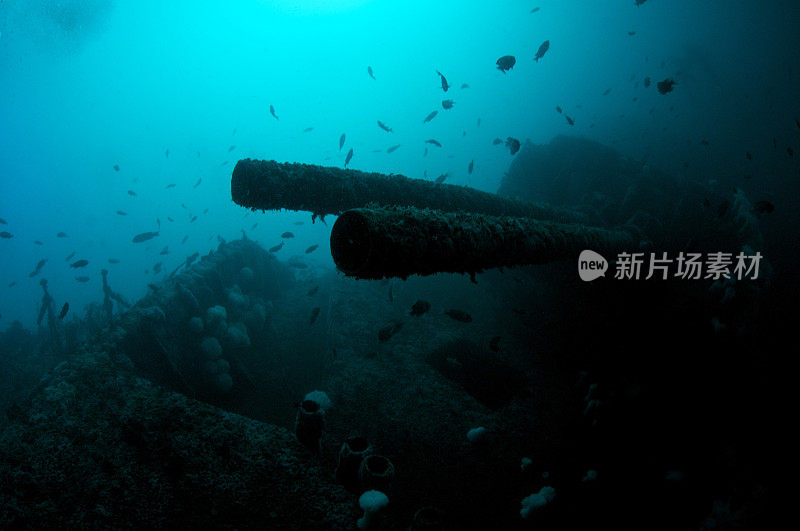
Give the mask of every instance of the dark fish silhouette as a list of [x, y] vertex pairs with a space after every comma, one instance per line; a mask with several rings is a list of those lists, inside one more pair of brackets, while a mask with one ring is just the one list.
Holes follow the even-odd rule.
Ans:
[[443, 146], [437, 140], [433, 139], [429, 139], [424, 141], [426, 142], [424, 143], [428, 143], [436, 146], [441, 148]]
[[69, 236], [64, 232], [60, 232], [56, 234], [57, 238], [65, 238]]
[[454, 101], [449, 99], [444, 99], [446, 100], [442, 100], [442, 107], [446, 110], [451, 109], [454, 105]]
[[35, 240], [34, 243], [35, 245], [39, 245], [39, 246], [43, 245], [43, 242], [39, 241], [40, 240]]
[[629, 31], [627, 32], [629, 36], [632, 36], [636, 34], [636, 31]]
[[0, 218], [0, 224], [7, 225], [7, 221], [2, 218]]
[[760, 217], [761, 215], [771, 213], [774, 211], [774, 206], [771, 202], [764, 200], [760, 200], [755, 203], [751, 211], [754, 215], [755, 214]]
[[70, 264], [71, 269], [72, 268], [80, 268], [84, 267], [88, 265], [88, 260], [82, 259]]
[[490, 341], [489, 346], [492, 351], [497, 352], [499, 351], [499, 343], [501, 339], [501, 336], [494, 336]]
[[436, 73], [440, 76], [441, 80], [441, 84], [443, 89], [443, 91], [447, 92], [447, 91], [450, 87], [444, 75], [442, 74], [437, 70]]
[[549, 40], [547, 40], [542, 43], [538, 49], [534, 58], [535, 61], [538, 62], [538, 60], [544, 56], [549, 49], [549, 44], [550, 46]]
[[165, 152], [165, 157], [168, 158], [169, 156], [169, 149], [166, 149]]
[[635, 4], [637, 7], [645, 3], [648, 0], [635, 0]]
[[444, 312], [444, 313], [453, 319], [464, 323], [468, 323], [472, 321], [472, 317], [467, 313], [457, 309], [450, 309]]
[[161, 255], [165, 255], [169, 254], [169, 251], [168, 246], [165, 246], [161, 251], [159, 254]]
[[195, 215], [190, 218], [190, 223], [192, 223], [197, 220], [197, 216]]
[[288, 231], [281, 234], [281, 238], [287, 239], [288, 238], [294, 238], [294, 234], [291, 232]]
[[494, 145], [498, 145], [503, 144], [503, 141], [499, 138], [495, 138], [492, 143]]
[[119, 210], [115, 213], [121, 216], [126, 216], [127, 214], [126, 212]]
[[202, 178], [198, 178], [198, 180], [193, 186], [193, 188], [197, 188], [201, 183], [202, 182]]
[[31, 278], [37, 275], [45, 264], [46, 264], [48, 260], [46, 259], [41, 259], [37, 264], [34, 270], [29, 275]]
[[444, 182], [449, 176], [449, 172], [447, 172], [440, 175], [435, 179], [435, 183], [438, 184], [440, 184]]
[[271, 253], [277, 252], [277, 251], [281, 250], [284, 244], [284, 242], [281, 242], [281, 243], [275, 246], [271, 247], [268, 251]]
[[187, 235], [185, 235], [181, 242], [181, 244], [183, 244], [188, 240], [189, 236]]
[[367, 68], [368, 75], [373, 79], [375, 79], [372, 68], [373, 67], [369, 66]]
[[316, 294], [318, 292], [319, 288], [319, 286], [314, 286], [314, 287], [310, 289], [307, 293], [308, 296], [312, 296]]
[[474, 164], [474, 160], [471, 160], [468, 166], [468, 174], [470, 174], [473, 172]]
[[279, 119], [276, 113], [275, 109], [273, 105], [270, 105], [269, 110], [271, 115], [277, 120]]
[[347, 167], [348, 163], [349, 163], [353, 156], [353, 148], [351, 148], [348, 152], [345, 159], [344, 166]]
[[400, 146], [401, 148], [401, 144], [400, 144], [389, 147], [386, 151], [388, 152], [386, 153], [391, 153], [398, 149]]
[[120, 168], [119, 165], [115, 165], [114, 164], [113, 169], [118, 172]]
[[514, 56], [510, 55], [506, 55], [499, 58], [496, 62], [497, 68], [504, 73], [505, 73], [515, 65], [516, 60]]
[[672, 91], [675, 84], [677, 84], [672, 78], [668, 78], [664, 80], [657, 83], [657, 89], [660, 94], [664, 95]]
[[228, 152], [232, 152], [235, 148], [236, 147], [235, 145], [231, 145], [228, 150]]
[[505, 144], [510, 150], [511, 155], [516, 154], [519, 150], [521, 146], [520, 141], [512, 137], [507, 137]]
[[431, 111], [433, 112], [429, 113], [423, 121], [423, 123], [426, 123], [431, 121], [438, 113], [438, 111]]
[[645, 88], [649, 87], [651, 83], [651, 81], [650, 77], [645, 77], [643, 81], [643, 84]]
[[169, 184], [165, 187], [166, 189], [173, 188], [177, 185], [175, 183], [171, 183]]
[[339, 150], [341, 151], [342, 148], [345, 142], [346, 137], [345, 133], [342, 133], [339, 140]]
[[312, 326], [318, 317], [320, 312], [320, 307], [314, 307], [311, 312], [309, 320], [309, 324]]
[[115, 258], [110, 258], [109, 257], [108, 262], [112, 264], [116, 264], [120, 262], [120, 260]]
[[315, 128], [311, 127], [307, 127], [301, 132], [306, 133], [310, 132]]
[[530, 13], [534, 13], [539, 11], [540, 9], [540, 7], [537, 7], [533, 8], [530, 12]]
[[380, 342], [386, 342], [403, 327], [401, 322], [395, 322], [384, 327], [379, 330], [378, 334], [378, 338]]
[[564, 113], [565, 118], [569, 125], [573, 126], [574, 124], [574, 120], [569, 116], [565, 114]]
[[132, 190], [129, 190], [127, 191], [128, 195], [133, 196], [137, 196], [136, 192]]
[[560, 106], [556, 106], [555, 108], [558, 113], [562, 113], [562, 108]]
[[420, 316], [429, 311], [431, 306], [429, 302], [421, 299], [415, 302], [410, 311], [410, 315], [415, 316]]
[[392, 132], [392, 129], [384, 124], [379, 120], [378, 119], [377, 123], [380, 128], [387, 132]]
[[65, 302], [59, 314], [58, 319], [61, 320], [65, 317], [69, 309], [69, 303]]
[[603, 94], [601, 95], [606, 96], [610, 93], [612, 89], [611, 88], [607, 88], [603, 93]]
[[309, 247], [305, 250], [305, 253], [308, 254], [316, 250], [316, 249], [320, 246], [316, 244]]
[[791, 157], [795, 156], [794, 155], [794, 152], [792, 148], [791, 147], [787, 147], [787, 154]]
[[70, 262], [68, 261], [77, 253], [74, 251], [68, 255], [65, 259], [66, 262]]
[[746, 151], [746, 156], [747, 160], [752, 160], [752, 154], [748, 151], [747, 153]]
[[91, 279], [87, 276], [77, 276], [79, 277], [75, 277], [76, 282], [85, 283], [87, 282]]
[[158, 231], [154, 232], [147, 232], [141, 233], [133, 237], [132, 242], [135, 243], [141, 243], [149, 240], [159, 235]]

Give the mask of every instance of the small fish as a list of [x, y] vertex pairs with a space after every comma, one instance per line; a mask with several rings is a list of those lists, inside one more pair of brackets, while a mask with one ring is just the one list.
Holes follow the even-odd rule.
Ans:
[[170, 222], [174, 222], [174, 219], [168, 216], [167, 219]]
[[643, 84], [645, 88], [649, 87], [651, 83], [651, 81], [650, 77], [645, 77], [643, 81]]
[[281, 250], [284, 245], [284, 242], [281, 242], [281, 243], [272, 247], [268, 250], [268, 252], [273, 253], [278, 251]]
[[69, 303], [65, 302], [59, 314], [58, 319], [61, 320], [65, 317], [69, 309]]
[[193, 186], [193, 188], [197, 188], [201, 183], [202, 182], [202, 178], [198, 178], [198, 180]]
[[353, 156], [353, 154], [354, 152], [352, 147], [348, 152], [345, 159], [344, 165], [346, 168], [348, 164], [351, 160]]
[[800, 128], [800, 120], [796, 119], [795, 118], [795, 122], [798, 128], [799, 130]]
[[547, 40], [542, 43], [538, 49], [534, 58], [534, 59], [537, 63], [539, 59], [543, 57], [548, 50], [550, 45], [549, 40]]
[[119, 165], [115, 165], [114, 164], [113, 169], [118, 172], [120, 169]]
[[503, 140], [499, 138], [495, 138], [492, 143], [494, 145], [499, 145], [503, 144]]
[[791, 157], [795, 156], [794, 155], [794, 152], [792, 148], [791, 147], [787, 147], [787, 154]]
[[233, 145], [230, 145], [232, 146], [229, 146], [228, 152], [232, 152], [235, 148], [237, 146]]
[[64, 232], [60, 232], [56, 234], [57, 238], [65, 238], [69, 236]]
[[489, 346], [492, 351], [497, 352], [500, 350], [499, 347], [499, 343], [501, 339], [501, 336], [494, 336], [490, 341]]
[[72, 268], [80, 268], [84, 267], [88, 265], [88, 260], [82, 259], [70, 264], [71, 269]]
[[68, 261], [77, 253], [73, 251], [73, 252], [68, 255], [65, 259], [66, 262], [70, 262]]
[[540, 9], [540, 7], [536, 7], [534, 8], [529, 12], [531, 13], [535, 13], [539, 11]]
[[342, 133], [339, 140], [339, 150], [341, 151], [346, 139], [346, 134], [344, 133]]
[[387, 126], [379, 120], [378, 119], [377, 123], [380, 128], [387, 132], [392, 132], [392, 128], [391, 128]]
[[504, 73], [504, 74], [514, 66], [516, 61], [515, 57], [512, 55], [506, 55], [501, 57], [496, 61], [497, 69]]
[[558, 113], [562, 113], [562, 108], [560, 106], [556, 106], [555, 108]]
[[429, 302], [421, 299], [415, 302], [411, 309], [410, 315], [415, 316], [420, 316], [428, 312], [431, 306]]
[[708, 140], [703, 139], [703, 140], [700, 141], [700, 144], [704, 146], [709, 146], [710, 144]]
[[774, 210], [774, 206], [771, 202], [764, 200], [760, 200], [755, 203], [751, 211], [754, 215], [755, 214], [760, 217], [761, 215], [766, 214], [772, 213]]
[[169, 254], [169, 250], [168, 246], [165, 246], [160, 252], [159, 254], [161, 255], [165, 255]]
[[258, 224], [258, 222], [254, 223], [251, 227], [251, 230], [255, 230], [257, 228]]
[[626, 33], [630, 36], [634, 36], [636, 33], [636, 31], [629, 31]]
[[76, 282], [85, 283], [87, 282], [91, 279], [87, 276], [77, 276], [79, 277], [75, 277]]
[[147, 232], [141, 233], [133, 237], [132, 242], [135, 243], [141, 243], [149, 240], [159, 235], [158, 231], [154, 232]]
[[311, 312], [309, 320], [309, 325], [313, 325], [317, 318], [318, 318], [320, 311], [320, 307], [314, 307]]
[[450, 87], [444, 75], [442, 74], [437, 70], [436, 73], [440, 76], [441, 80], [441, 85], [444, 92], [448, 92], [447, 91]]
[[117, 213], [115, 214], [122, 216], [127, 216], [127, 213], [123, 211], [119, 210], [115, 212]]
[[176, 183], [171, 183], [165, 186], [166, 189], [174, 188], [176, 185]]
[[307, 293], [308, 296], [312, 296], [316, 294], [318, 292], [319, 288], [319, 286], [314, 286], [314, 287], [310, 289]]
[[380, 342], [386, 342], [403, 327], [401, 322], [396, 322], [388, 325], [380, 329], [378, 333], [378, 338]]
[[272, 116], [277, 120], [279, 119], [276, 113], [275, 109], [273, 105], [270, 105], [269, 107], [269, 111]]
[[116, 264], [120, 263], [120, 260], [115, 258], [109, 258], [107, 263]]
[[677, 84], [672, 78], [668, 78], [664, 80], [657, 83], [657, 88], [659, 93], [663, 95], [667, 94], [673, 90], [673, 86]]
[[9, 289], [10, 288], [13, 287], [18, 283], [15, 281], [13, 281], [8, 284]]
[[454, 101], [449, 99], [446, 99], [441, 101], [442, 107], [446, 110], [451, 109], [454, 105]]
[[746, 156], [747, 160], [752, 160], [752, 154], [748, 151], [747, 153], [746, 151]]
[[635, 0], [635, 4], [637, 7], [645, 3], [648, 0]]
[[390, 147], [386, 150], [387, 153], [391, 153], [398, 149], [400, 146], [401, 148], [401, 144], [397, 144]]
[[133, 196], [137, 196], [136, 192], [132, 190], [129, 190], [127, 191], [128, 195]]
[[169, 149], [166, 149], [165, 152], [165, 157], [168, 158], [169, 156]]
[[427, 139], [429, 140], [425, 140], [425, 143], [431, 144], [441, 148], [442, 147], [441, 143], [434, 139]]
[[294, 238], [294, 234], [292, 232], [288, 232], [288, 231], [281, 234], [281, 238], [287, 239], [288, 238]]
[[0, 218], [0, 224], [7, 225], [7, 221], [2, 218]]
[[461, 83], [461, 88], [464, 89], [468, 89], [469, 87], [470, 86], [465, 83]]
[[428, 154], [428, 148], [426, 147], [424, 151], [423, 157], [424, 156], [425, 158]]
[[156, 274], [160, 273], [160, 272], [162, 269], [162, 262], [157, 262], [153, 267], [153, 273]]
[[567, 122], [570, 126], [574, 126], [574, 120], [569, 116], [565, 114], [564, 115]]
[[435, 110], [428, 114], [426, 117], [423, 121], [423, 123], [426, 123], [431, 121], [438, 113], [439, 112]]
[[314, 244], [306, 249], [304, 253], [309, 254], [317, 249], [319, 246], [318, 244]]
[[43, 245], [43, 242], [42, 242], [38, 240], [34, 240], [34, 244], [39, 246]]
[[607, 88], [603, 93], [602, 96], [606, 96], [610, 93], [612, 89], [611, 88]]
[[472, 317], [467, 313], [457, 309], [450, 309], [444, 312], [444, 313], [453, 319], [464, 323], [468, 323], [472, 321]]
[[449, 176], [449, 172], [447, 172], [440, 175], [435, 179], [435, 183], [438, 184], [440, 184], [444, 182]]
[[187, 235], [185, 235], [181, 242], [181, 244], [183, 244], [188, 240], [189, 236]]
[[41, 259], [37, 264], [34, 270], [29, 275], [31, 278], [37, 275], [45, 264], [46, 264], [48, 260], [46, 259]]
[[505, 144], [510, 150], [511, 155], [516, 154], [519, 150], [521, 146], [520, 141], [512, 137], [507, 137]]
[[311, 127], [307, 127], [301, 132], [306, 133], [310, 132], [315, 128]]
[[471, 160], [468, 166], [468, 174], [472, 174], [474, 166], [474, 160]]
[[227, 160], [223, 161], [220, 165], [220, 166], [224, 166], [228, 164], [229, 162], [230, 161]]
[[367, 69], [368, 75], [373, 79], [375, 79], [373, 72], [373, 70], [371, 66], [368, 66]]

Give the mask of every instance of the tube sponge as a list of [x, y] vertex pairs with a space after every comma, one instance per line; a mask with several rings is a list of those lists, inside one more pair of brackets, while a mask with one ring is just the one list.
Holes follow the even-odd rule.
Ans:
[[222, 356], [222, 348], [219, 342], [216, 338], [208, 336], [204, 338], [200, 344], [200, 348], [203, 355], [206, 360], [216, 360]]
[[238, 347], [249, 347], [251, 343], [246, 327], [242, 322], [238, 322], [229, 326], [227, 330], [226, 339], [231, 346]]
[[555, 496], [555, 488], [548, 486], [542, 487], [538, 493], [533, 493], [522, 500], [521, 505], [520, 516], [524, 519], [528, 519], [532, 513], [540, 509], [549, 503]]
[[368, 490], [361, 495], [359, 499], [359, 505], [361, 509], [365, 511], [363, 516], [357, 522], [358, 528], [364, 530], [369, 529], [372, 524], [374, 518], [380, 510], [387, 506], [389, 502], [388, 497], [382, 492], [375, 490]]

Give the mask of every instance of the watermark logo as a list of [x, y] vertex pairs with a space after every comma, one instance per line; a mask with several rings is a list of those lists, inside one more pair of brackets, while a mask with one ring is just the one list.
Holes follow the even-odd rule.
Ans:
[[601, 255], [591, 250], [585, 250], [580, 253], [578, 261], [578, 269], [579, 275], [582, 280], [587, 282], [592, 281], [600, 277], [605, 276], [605, 273], [608, 269], [608, 261]]

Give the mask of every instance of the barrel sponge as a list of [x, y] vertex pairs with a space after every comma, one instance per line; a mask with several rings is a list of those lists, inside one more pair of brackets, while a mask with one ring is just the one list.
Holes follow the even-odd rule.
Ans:
[[228, 302], [230, 307], [238, 309], [246, 309], [249, 305], [249, 298], [245, 295], [242, 292], [238, 285], [234, 285], [233, 287], [228, 290], [227, 296]]
[[222, 321], [227, 320], [227, 312], [225, 307], [217, 305], [218, 306], [209, 307], [206, 312], [206, 325], [210, 328]]
[[224, 393], [230, 391], [233, 386], [233, 381], [231, 376], [229, 372], [220, 373], [215, 377], [214, 384], [217, 390]]
[[240, 321], [229, 326], [227, 330], [226, 339], [233, 347], [249, 347], [251, 343], [246, 326]]
[[533, 493], [522, 500], [520, 514], [523, 519], [527, 519], [536, 511], [548, 504], [555, 496], [555, 488], [548, 486], [543, 486], [538, 493]]
[[202, 333], [203, 329], [203, 322], [201, 318], [197, 317], [192, 317], [188, 322], [188, 326], [190, 331], [194, 333], [198, 334]]
[[200, 348], [203, 355], [204, 359], [209, 360], [214, 360], [219, 359], [222, 355], [222, 348], [218, 340], [214, 337], [207, 336], [201, 341]]

